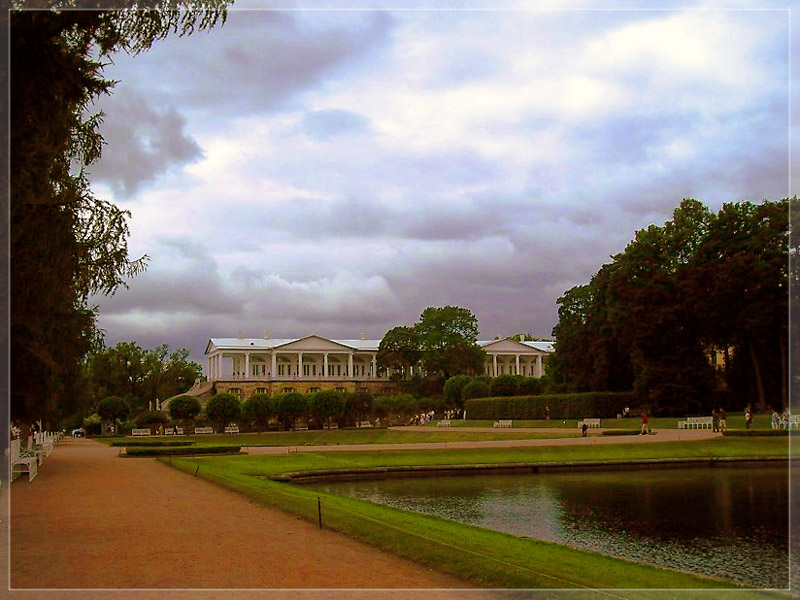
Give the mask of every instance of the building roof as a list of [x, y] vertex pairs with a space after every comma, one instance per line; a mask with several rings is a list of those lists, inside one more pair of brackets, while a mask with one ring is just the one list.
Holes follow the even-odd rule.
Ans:
[[[359, 351], [369, 351], [374, 352], [378, 350], [381, 340], [353, 339], [333, 339], [315, 335], [311, 335], [301, 338], [211, 338], [204, 353], [208, 354], [213, 345], [215, 350], [272, 350], [312, 337], [316, 337]], [[553, 352], [555, 342], [549, 341], [523, 341], [518, 343], [543, 352]], [[483, 347], [501, 340], [477, 341], [479, 346]], [[513, 341], [509, 338], [505, 339]]]

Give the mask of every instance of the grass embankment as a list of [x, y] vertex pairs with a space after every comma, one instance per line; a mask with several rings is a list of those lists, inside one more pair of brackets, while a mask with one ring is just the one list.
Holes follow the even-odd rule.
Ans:
[[317, 523], [319, 499], [324, 526], [408, 558], [483, 586], [509, 588], [726, 588], [737, 587], [731, 583], [628, 561], [545, 542], [498, 533], [430, 516], [407, 512], [357, 499], [323, 493], [307, 488], [268, 481], [267, 476], [307, 470], [420, 465], [434, 465], [539, 462], [570, 462], [632, 459], [788, 456], [787, 439], [767, 438], [719, 438], [705, 441], [583, 447], [552, 447], [423, 451], [378, 451], [342, 453], [307, 453], [229, 457], [172, 459], [172, 465], [243, 494], [266, 506], [273, 506]]
[[[277, 432], [178, 436], [182, 445], [192, 445], [198, 447], [228, 446], [232, 445], [256, 447], [262, 446], [269, 447], [315, 445], [390, 444], [502, 440], [519, 439], [547, 439], [579, 436], [578, 428], [544, 433], [502, 430], [487, 432], [451, 431], [439, 429], [432, 431], [413, 431], [393, 430], [381, 428], [369, 429], [315, 430], [299, 432]], [[135, 438], [119, 436], [93, 438], [113, 446], [145, 446], [172, 445], [179, 441], [175, 438], [156, 436], [145, 438]]]

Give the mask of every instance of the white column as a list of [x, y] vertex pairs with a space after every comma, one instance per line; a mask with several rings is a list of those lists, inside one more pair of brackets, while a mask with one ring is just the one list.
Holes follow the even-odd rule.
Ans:
[[373, 378], [377, 378], [377, 369], [376, 358], [376, 354], [372, 354], [372, 368], [371, 377]]
[[250, 366], [249, 359], [249, 352], [245, 352], [245, 379], [249, 379]]
[[353, 372], [353, 354], [349, 352], [348, 357], [348, 373], [350, 378], [353, 378], [354, 373]]
[[492, 375], [493, 377], [497, 377], [498, 372], [497, 371], [497, 356], [498, 355], [494, 354], [492, 356], [493, 362]]
[[274, 351], [271, 354], [271, 366], [270, 377], [273, 378], [277, 376], [277, 353], [278, 352]]
[[536, 369], [537, 377], [542, 377], [543, 375], [543, 365], [542, 356], [540, 353], [536, 358]]
[[515, 354], [515, 364], [516, 372], [515, 374], [519, 375], [520, 373], [520, 358], [519, 354]]
[[302, 378], [303, 376], [303, 363], [302, 365], [303, 357], [303, 353], [298, 351], [297, 356], [298, 363], [297, 372], [298, 378]]
[[328, 377], [328, 354], [326, 351], [323, 356], [323, 377], [326, 378]]

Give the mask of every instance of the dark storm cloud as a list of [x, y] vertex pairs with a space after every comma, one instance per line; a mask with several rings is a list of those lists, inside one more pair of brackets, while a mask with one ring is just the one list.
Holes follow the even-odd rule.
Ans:
[[298, 94], [311, 88], [343, 66], [357, 67], [358, 59], [385, 43], [392, 28], [392, 19], [386, 12], [356, 12], [343, 19], [317, 12], [314, 19], [308, 19], [305, 12], [232, 10], [225, 25], [192, 37], [203, 36], [203, 52], [195, 51], [197, 46], [177, 37], [169, 38], [138, 57], [119, 56], [108, 72], [116, 78], [148, 90], [156, 97], [168, 98], [186, 110], [212, 109], [216, 118], [267, 112], [284, 105]]
[[99, 100], [97, 108], [104, 110], [108, 117], [101, 130], [105, 143], [101, 159], [89, 168], [91, 180], [107, 183], [118, 196], [127, 197], [134, 195], [142, 186], [155, 181], [159, 176], [173, 168], [198, 160], [203, 155], [200, 147], [185, 131], [185, 119], [172, 107], [161, 108], [150, 105], [146, 98], [128, 89], [122, 89], [115, 93], [114, 103]]

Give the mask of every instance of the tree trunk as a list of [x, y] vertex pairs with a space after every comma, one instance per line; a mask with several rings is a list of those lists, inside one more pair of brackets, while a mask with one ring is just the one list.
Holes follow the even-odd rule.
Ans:
[[751, 336], [747, 335], [747, 341], [748, 347], [753, 365], [756, 378], [756, 385], [758, 396], [758, 410], [762, 412], [766, 411], [766, 397], [760, 365], [754, 343]]

